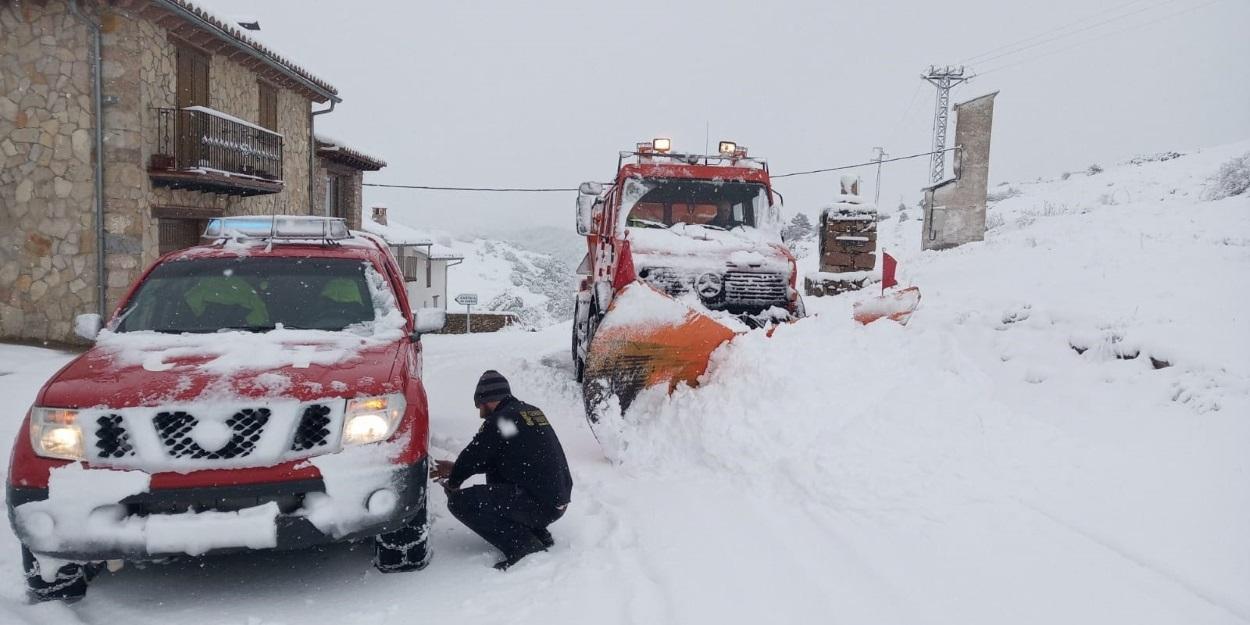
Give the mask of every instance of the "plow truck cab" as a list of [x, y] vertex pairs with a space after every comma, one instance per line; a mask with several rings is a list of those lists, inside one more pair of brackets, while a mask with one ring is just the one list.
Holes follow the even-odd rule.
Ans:
[[716, 155], [673, 153], [669, 139], [656, 139], [619, 154], [616, 176], [610, 184], [582, 183], [577, 201], [577, 231], [587, 239], [587, 254], [580, 266], [572, 339], [572, 356], [577, 377], [582, 383], [588, 418], [595, 424], [606, 410], [625, 410], [641, 390], [657, 385], [696, 384], [713, 350], [736, 334], [801, 317], [805, 313], [796, 286], [796, 261], [781, 239], [780, 200], [771, 185], [767, 162], [748, 156], [746, 148], [723, 140]]

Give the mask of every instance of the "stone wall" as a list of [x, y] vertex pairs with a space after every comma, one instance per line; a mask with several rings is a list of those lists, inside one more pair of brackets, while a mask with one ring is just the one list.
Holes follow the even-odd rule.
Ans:
[[[8, 0], [0, 2], [0, 338], [72, 341], [73, 315], [96, 310], [95, 232], [92, 165], [93, 129], [88, 29], [70, 14], [66, 0], [26, 1]], [[278, 132], [283, 135], [283, 171], [285, 187], [281, 193], [247, 197], [153, 187], [146, 171], [152, 154], [157, 149], [158, 108], [175, 106], [175, 46], [165, 29], [138, 15], [104, 6], [101, 12], [104, 95], [117, 100], [105, 106], [104, 182], [108, 307], [116, 305], [128, 286], [158, 255], [158, 224], [152, 209], [159, 207], [211, 208], [225, 214], [309, 213], [310, 101], [292, 90], [278, 88]], [[259, 118], [258, 74], [215, 54], [210, 63], [210, 107], [252, 122]], [[359, 174], [355, 186], [357, 227], [359, 223]], [[87, 0], [86, 13], [96, 15], [96, 5]]]
[[63, 2], [41, 3], [0, 1], [0, 337], [41, 340], [70, 338], [73, 315], [95, 309], [95, 243], [93, 206], [92, 133], [88, 30], [71, 15]]
[[[510, 313], [490, 312], [472, 313], [471, 326], [472, 333], [485, 333], [496, 332], [516, 323], [516, 316]], [[464, 313], [455, 313], [447, 312], [446, 317], [446, 324], [439, 334], [466, 334], [466, 326], [469, 322]]]

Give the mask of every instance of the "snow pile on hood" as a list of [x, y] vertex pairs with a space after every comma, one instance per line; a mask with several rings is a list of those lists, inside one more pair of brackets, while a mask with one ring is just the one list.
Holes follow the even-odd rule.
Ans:
[[668, 267], [688, 271], [722, 270], [728, 265], [754, 269], [764, 268], [783, 273], [788, 271], [788, 260], [783, 252], [780, 238], [774, 234], [754, 228], [736, 228], [729, 231], [697, 225], [678, 224], [668, 228], [628, 228], [627, 234], [636, 267]]

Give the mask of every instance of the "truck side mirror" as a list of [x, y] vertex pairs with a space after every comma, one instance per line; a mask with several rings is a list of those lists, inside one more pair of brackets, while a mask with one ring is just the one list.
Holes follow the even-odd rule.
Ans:
[[595, 182], [584, 182], [579, 186], [576, 204], [576, 229], [578, 234], [584, 236], [590, 233], [593, 227], [594, 212], [597, 205], [601, 203], [600, 196], [603, 190], [602, 184]]
[[89, 313], [75, 316], [74, 329], [76, 335], [88, 341], [95, 341], [102, 328], [102, 319], [100, 315], [95, 313]]
[[414, 326], [414, 334], [418, 335], [436, 332], [443, 329], [446, 324], [446, 311], [441, 308], [428, 307], [430, 308], [420, 308], [415, 311]]

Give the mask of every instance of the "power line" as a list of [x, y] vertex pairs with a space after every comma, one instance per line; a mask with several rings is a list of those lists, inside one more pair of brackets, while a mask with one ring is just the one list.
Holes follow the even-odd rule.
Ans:
[[[884, 159], [880, 161], [872, 160], [861, 163], [833, 167], [771, 175], [772, 179], [831, 172], [858, 168], [868, 166], [874, 166], [880, 163], [887, 163], [928, 156], [937, 152], [935, 151], [928, 151], [904, 156]], [[949, 148], [945, 148], [940, 152], [947, 152], [960, 149], [959, 146]]]
[[474, 192], [568, 192], [577, 191], [577, 188], [563, 188], [545, 187], [541, 188], [527, 187], [465, 187], [397, 184], [362, 183], [362, 186], [389, 188], [398, 188], [424, 190]]
[[1027, 50], [1073, 36], [1105, 25], [1123, 19], [1175, 2], [1177, 0], [1164, 0], [1137, 10], [1090, 24], [1082, 28], [1016, 48], [1012, 50], [980, 59], [978, 63], [984, 63], [1011, 56]]
[[1107, 13], [1119, 11], [1119, 10], [1145, 1], [1146, 0], [1130, 0], [1130, 1], [1110, 7], [1082, 17], [1064, 24], [1016, 41], [1008, 43], [975, 55], [960, 60], [959, 64], [968, 64], [977, 61], [983, 57], [1011, 48], [1021, 44], [1025, 44], [1054, 33], [1059, 32], [1080, 24], [1090, 19]]
[[1209, 0], [1209, 1], [1166, 14], [1153, 19], [1101, 34], [1093, 38], [1083, 40], [1064, 46], [1052, 49], [1011, 62], [980, 72], [979, 75], [983, 76], [990, 73], [1017, 66], [1031, 61], [1093, 43], [1103, 41], [1107, 38], [1129, 31], [1142, 28], [1207, 7], [1221, 0]]
[[886, 145], [892, 145], [904, 125], [908, 119], [913, 107], [916, 102], [922, 86], [921, 84], [916, 84], [908, 103], [890, 135]]
[[[363, 186], [422, 190], [468, 192], [576, 192], [578, 188], [534, 187], [462, 187], [402, 184], [363, 183]], [[833, 167], [771, 175], [771, 179], [816, 174], [858, 168], [928, 156], [935, 154], [935, 150], [904, 156]], [[959, 149], [957, 145], [940, 151], [945, 152]]]

